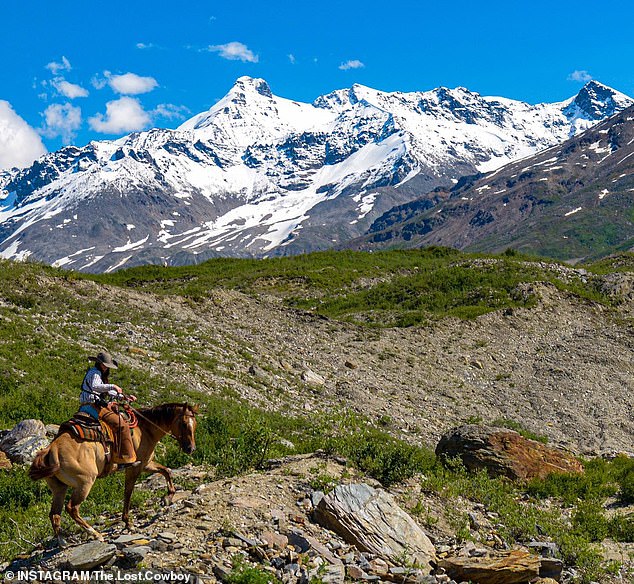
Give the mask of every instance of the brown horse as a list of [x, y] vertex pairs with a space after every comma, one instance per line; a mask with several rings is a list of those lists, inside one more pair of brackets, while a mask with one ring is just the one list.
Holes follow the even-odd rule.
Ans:
[[[96, 479], [109, 473], [116, 469], [116, 465], [109, 465], [104, 447], [101, 443], [80, 440], [68, 433], [63, 433], [55, 438], [51, 444], [36, 455], [29, 471], [30, 478], [34, 480], [45, 479], [53, 495], [50, 513], [51, 524], [60, 546], [66, 545], [60, 534], [62, 510], [68, 488], [72, 489], [72, 494], [65, 508], [75, 522], [99, 539], [104, 538], [79, 515], [79, 507], [87, 497]], [[170, 435], [176, 439], [184, 453], [191, 454], [195, 449], [195, 436], [197, 407], [186, 404], [169, 403], [150, 408], [135, 410], [140, 423], [133, 433], [133, 443], [141, 465], [126, 469], [123, 511], [123, 520], [128, 528], [132, 526], [129, 517], [130, 501], [135, 483], [141, 472], [160, 473], [166, 478], [168, 490], [166, 501], [170, 503], [175, 491], [170, 469], [153, 461], [156, 445], [165, 435]]]

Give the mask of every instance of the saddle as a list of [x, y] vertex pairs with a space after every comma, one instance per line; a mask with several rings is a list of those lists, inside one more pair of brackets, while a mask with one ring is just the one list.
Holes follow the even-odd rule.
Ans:
[[65, 432], [70, 434], [81, 440], [88, 441], [98, 442], [102, 443], [106, 448], [108, 444], [113, 444], [115, 439], [113, 432], [109, 425], [102, 421], [94, 419], [90, 414], [83, 412], [77, 412], [71, 419], [61, 424], [58, 432], [58, 436]]
[[[105, 454], [105, 465], [98, 477], [106, 476], [112, 472], [113, 468], [113, 453], [118, 450], [119, 440], [110, 425], [103, 421], [96, 419], [86, 412], [77, 411], [71, 419], [61, 424], [58, 431], [58, 436], [64, 433], [68, 433], [82, 441], [98, 442], [102, 444]], [[126, 404], [120, 407], [116, 404], [112, 404], [111, 408], [118, 413], [121, 417], [129, 426], [131, 435], [138, 424], [138, 419], [133, 409]]]

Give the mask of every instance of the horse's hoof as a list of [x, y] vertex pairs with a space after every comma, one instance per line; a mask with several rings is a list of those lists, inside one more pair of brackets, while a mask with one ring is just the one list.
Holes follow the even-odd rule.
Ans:
[[96, 539], [102, 542], [104, 542], [105, 541], [104, 536], [100, 533], [93, 529], [91, 530], [90, 531], [91, 535]]
[[63, 537], [59, 536], [58, 539], [58, 545], [60, 549], [62, 549], [66, 548], [68, 544], [67, 543], [65, 539]]

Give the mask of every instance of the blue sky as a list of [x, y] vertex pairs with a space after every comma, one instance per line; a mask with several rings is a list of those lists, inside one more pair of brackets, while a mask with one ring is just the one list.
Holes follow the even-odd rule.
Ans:
[[306, 3], [276, 0], [234, 3], [171, 1], [92, 2], [5, 0], [0, 5], [0, 57], [0, 168], [25, 163], [39, 154], [70, 144], [81, 146], [94, 139], [109, 139], [152, 126], [175, 127], [188, 117], [209, 108], [228, 91], [240, 75], [266, 78], [276, 95], [308, 102], [327, 92], [359, 83], [385, 91], [413, 91], [462, 86], [485, 95], [498, 95], [534, 103], [560, 101], [575, 94], [590, 77], [634, 97], [634, 6], [631, 2], [545, 1], [520, 2], [422, 1], [336, 3], [324, 1]]

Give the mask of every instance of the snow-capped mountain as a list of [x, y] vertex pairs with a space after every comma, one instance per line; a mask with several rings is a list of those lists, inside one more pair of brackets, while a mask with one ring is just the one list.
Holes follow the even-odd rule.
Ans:
[[84, 271], [105, 271], [147, 263], [184, 264], [222, 255], [257, 257], [326, 248], [364, 233], [376, 218], [389, 209], [440, 186], [450, 186], [462, 176], [490, 170], [561, 142], [634, 103], [630, 98], [596, 82], [589, 82], [578, 95], [562, 103], [533, 105], [503, 98], [485, 97], [462, 88], [409, 93], [388, 93], [357, 85], [325, 95], [308, 104], [276, 97], [264, 80], [242, 77], [222, 100], [174, 130], [154, 129], [112, 141], [92, 142], [83, 148], [67, 147], [39, 159], [30, 168], [0, 173], [0, 256], [32, 259]]
[[605, 120], [583, 133], [555, 146], [486, 174], [466, 178], [450, 189], [437, 188], [432, 194], [396, 207], [377, 219], [364, 237], [346, 243], [345, 247], [367, 250], [391, 248], [412, 248], [438, 245], [471, 251], [499, 253], [509, 248], [534, 255], [541, 255], [570, 262], [592, 259], [634, 249], [634, 222], [631, 217], [634, 204], [634, 105]]

